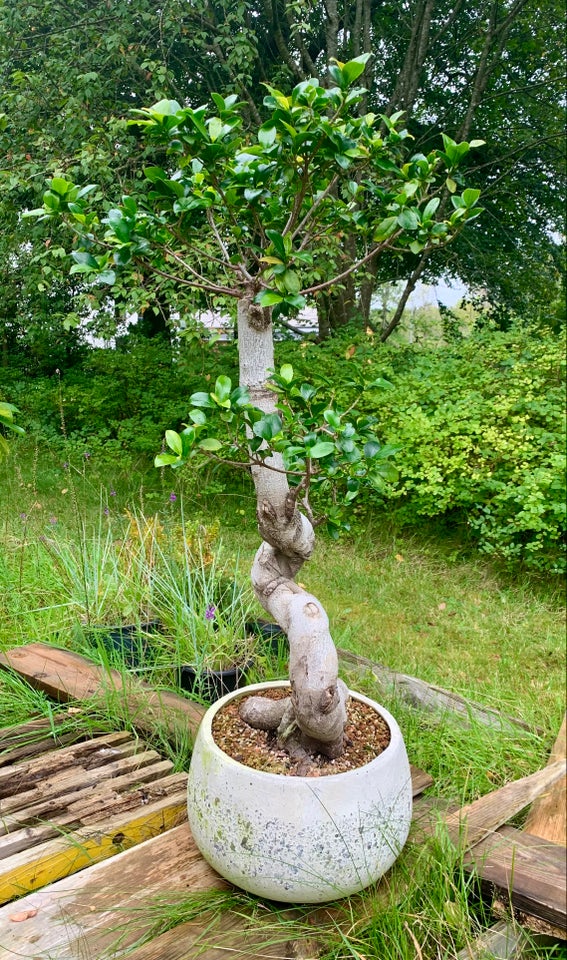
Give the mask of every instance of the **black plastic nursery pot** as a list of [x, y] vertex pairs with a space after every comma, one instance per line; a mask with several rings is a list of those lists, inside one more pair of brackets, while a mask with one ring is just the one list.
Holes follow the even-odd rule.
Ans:
[[198, 696], [206, 702], [211, 703], [247, 684], [247, 672], [253, 664], [249, 662], [241, 665], [228, 667], [224, 669], [201, 669], [188, 665], [182, 665], [178, 670], [178, 682], [181, 689]]
[[246, 622], [245, 627], [247, 635], [254, 635], [259, 637], [263, 640], [265, 645], [271, 653], [277, 656], [283, 648], [287, 648], [287, 636], [280, 626], [276, 623], [261, 619]]
[[108, 627], [104, 626], [90, 628], [89, 633], [93, 640], [99, 639], [110, 654], [118, 654], [126, 667], [135, 669], [142, 666], [152, 659], [152, 637], [158, 634], [163, 627], [159, 621], [155, 620], [134, 624], [127, 624]]

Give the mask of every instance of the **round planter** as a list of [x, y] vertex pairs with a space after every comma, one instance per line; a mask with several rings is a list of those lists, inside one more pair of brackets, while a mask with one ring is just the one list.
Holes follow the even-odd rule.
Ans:
[[195, 841], [206, 860], [226, 879], [253, 894], [278, 901], [297, 903], [320, 903], [350, 895], [377, 881], [397, 858], [408, 836], [412, 812], [412, 789], [410, 769], [402, 736], [395, 719], [383, 708], [362, 695], [353, 692], [352, 697], [373, 707], [387, 722], [391, 734], [389, 746], [370, 763], [347, 772], [317, 778], [288, 776], [258, 771], [233, 760], [216, 745], [211, 732], [214, 715], [232, 699], [273, 687], [289, 686], [283, 681], [252, 685], [222, 698], [207, 711], [200, 725], [193, 752], [188, 781], [188, 819]]

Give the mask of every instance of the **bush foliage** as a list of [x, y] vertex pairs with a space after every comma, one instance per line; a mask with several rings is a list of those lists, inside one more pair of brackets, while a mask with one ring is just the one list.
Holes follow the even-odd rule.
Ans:
[[[388, 511], [398, 522], [412, 526], [437, 517], [467, 528], [481, 551], [514, 564], [519, 562], [539, 571], [564, 571], [565, 502], [564, 353], [562, 338], [548, 332], [515, 331], [506, 333], [482, 332], [458, 342], [432, 348], [379, 345], [371, 336], [347, 333], [322, 345], [307, 341], [278, 343], [277, 364], [289, 362], [310, 384], [322, 378], [338, 402], [348, 406], [357, 394], [356, 382], [379, 382], [358, 401], [364, 412], [378, 415], [380, 441], [400, 447], [394, 461], [399, 475], [382, 494], [367, 493], [362, 507]], [[176, 350], [154, 340], [133, 346], [128, 352], [93, 350], [85, 364], [67, 370], [63, 376], [28, 381], [12, 370], [0, 374], [0, 396], [9, 397], [22, 410], [20, 421], [31, 435], [54, 444], [62, 442], [61, 414], [63, 410], [67, 442], [85, 446], [113, 463], [133, 455], [149, 463], [161, 446], [165, 429], [178, 429], [188, 416], [188, 397], [222, 372], [237, 380], [235, 346], [219, 342], [212, 347], [195, 341]]]
[[[565, 504], [565, 361], [563, 339], [550, 334], [517, 332], [482, 334], [435, 349], [375, 347], [369, 339], [344, 341], [342, 354], [325, 346], [317, 359], [318, 370], [335, 383], [345, 382], [355, 366], [368, 382], [383, 377], [385, 385], [366, 394], [366, 407], [379, 415], [383, 442], [401, 446], [395, 461], [400, 479], [392, 485], [384, 505], [406, 524], [423, 522], [423, 518], [446, 517], [467, 524], [482, 551], [506, 561], [521, 561], [532, 568], [557, 572], [564, 570]], [[303, 348], [306, 373], [312, 363], [312, 348]]]

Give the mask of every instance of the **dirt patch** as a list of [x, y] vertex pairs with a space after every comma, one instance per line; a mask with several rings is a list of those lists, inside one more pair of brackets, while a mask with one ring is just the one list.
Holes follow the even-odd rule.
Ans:
[[[257, 770], [290, 776], [303, 775], [318, 777], [349, 771], [365, 765], [380, 755], [390, 742], [390, 730], [386, 722], [376, 710], [361, 701], [350, 699], [347, 709], [347, 723], [345, 731], [345, 748], [341, 756], [332, 760], [319, 754], [314, 754], [312, 766], [308, 773], [298, 773], [299, 761], [290, 757], [278, 743], [274, 733], [253, 729], [239, 717], [239, 708], [245, 697], [234, 699], [217, 713], [213, 721], [212, 730], [215, 743], [228, 755], [239, 762]], [[288, 690], [283, 687], [262, 692], [262, 696], [279, 699], [288, 695]]]

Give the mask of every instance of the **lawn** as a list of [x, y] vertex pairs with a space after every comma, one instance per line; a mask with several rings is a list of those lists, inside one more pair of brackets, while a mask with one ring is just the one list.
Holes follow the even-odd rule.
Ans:
[[[413, 675], [522, 720], [530, 729], [492, 730], [475, 721], [465, 726], [453, 717], [422, 713], [392, 696], [382, 700], [400, 722], [411, 761], [435, 777], [433, 792], [453, 802], [463, 803], [544, 766], [564, 711], [565, 644], [562, 583], [492, 566], [446, 530], [417, 529], [400, 533], [386, 519], [369, 517], [350, 538], [335, 542], [322, 535], [313, 557], [298, 579], [326, 605], [337, 645], [403, 673]], [[73, 467], [42, 451], [31, 459], [17, 446], [0, 474], [3, 493], [0, 569], [0, 648], [33, 641], [72, 646], [86, 652], [74, 628], [73, 613], [61, 592], [61, 584], [48, 545], [118, 536], [133, 517], [157, 518], [164, 530], [178, 529], [182, 522], [215, 553], [220, 540], [228, 563], [238, 561], [238, 577], [244, 581], [258, 543], [251, 492], [245, 484], [233, 488], [219, 483], [219, 493], [204, 503], [193, 485], [158, 473], [119, 472], [85, 462]], [[468, 899], [468, 882], [446, 847], [436, 848], [423, 856], [409, 845], [395, 871], [404, 889], [402, 907], [394, 896], [371, 903], [369, 915], [353, 916], [350, 933], [345, 926], [324, 932], [328, 958], [408, 958], [417, 956], [414, 939], [417, 934], [423, 958], [449, 957], [469, 943], [486, 919]], [[37, 714], [49, 715], [57, 708], [8, 674], [0, 674], [0, 726], [15, 724]], [[189, 897], [180, 905], [161, 906], [156, 921], [162, 929], [201, 908]], [[124, 720], [110, 701], [96, 721], [110, 727]], [[264, 676], [284, 675], [282, 658], [263, 663]], [[185, 743], [172, 753], [179, 768], [187, 764]], [[361, 678], [363, 688], [372, 692], [371, 678]], [[556, 949], [541, 956], [561, 956]]]

